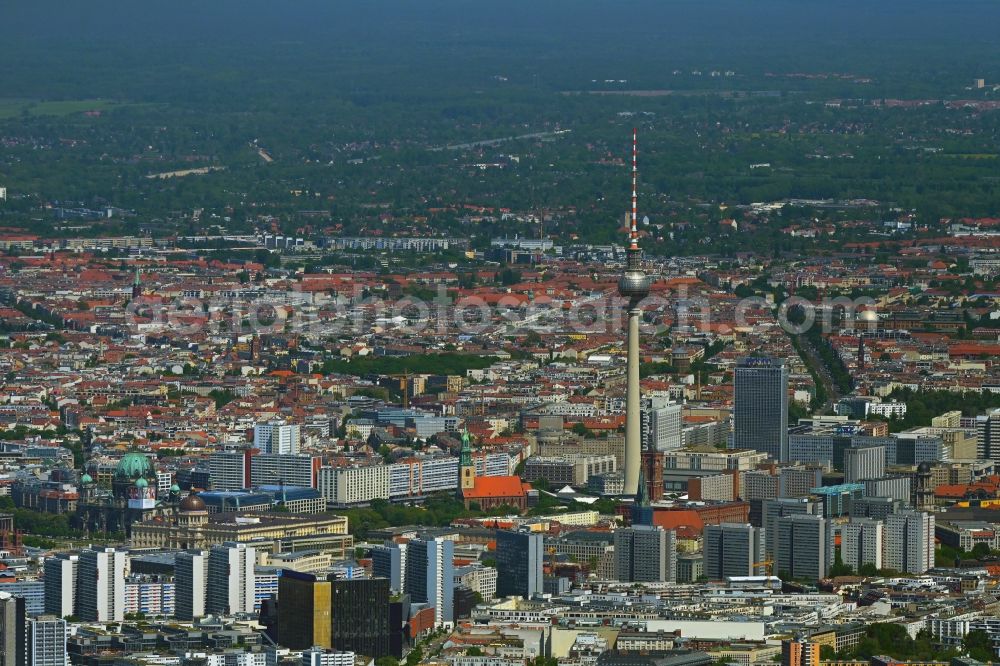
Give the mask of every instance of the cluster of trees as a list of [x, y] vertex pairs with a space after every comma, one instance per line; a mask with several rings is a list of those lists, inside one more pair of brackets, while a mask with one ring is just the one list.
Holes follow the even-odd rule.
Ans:
[[395, 357], [387, 356], [371, 357], [361, 357], [348, 360], [329, 358], [324, 361], [321, 370], [323, 374], [341, 374], [357, 376], [402, 374], [406, 373], [448, 375], [459, 375], [464, 376], [469, 369], [480, 369], [488, 367], [495, 361], [495, 357], [453, 353], [442, 353]]
[[954, 657], [964, 654], [983, 662], [991, 662], [997, 660], [989, 635], [980, 629], [969, 632], [964, 639], [959, 649], [945, 647], [934, 641], [930, 633], [924, 630], [920, 631], [916, 638], [911, 638], [904, 626], [894, 623], [873, 623], [866, 628], [865, 635], [857, 645], [852, 648], [836, 653], [826, 645], [821, 650], [821, 658], [826, 659], [851, 660], [867, 660], [876, 655], [886, 655], [898, 660], [941, 661], [947, 662]]
[[469, 509], [465, 508], [464, 504], [449, 493], [438, 493], [430, 496], [421, 506], [395, 504], [381, 499], [372, 501], [369, 507], [345, 509], [335, 512], [348, 517], [350, 532], [358, 538], [364, 538], [369, 531], [397, 525], [446, 526], [457, 518], [507, 515], [518, 512], [514, 507], [500, 506], [485, 512], [473, 506]]
[[968, 551], [943, 544], [939, 545], [935, 552], [935, 562], [936, 566], [949, 567], [955, 566], [956, 562], [961, 561], [975, 560], [980, 561], [997, 561], [1000, 557], [1000, 551], [990, 549], [988, 545], [984, 543], [980, 543], [975, 545], [971, 551]]

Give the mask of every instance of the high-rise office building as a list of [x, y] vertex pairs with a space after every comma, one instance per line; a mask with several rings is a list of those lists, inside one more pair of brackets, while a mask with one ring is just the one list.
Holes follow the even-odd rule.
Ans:
[[196, 618], [203, 617], [206, 613], [206, 604], [208, 585], [208, 574], [209, 552], [199, 550], [190, 550], [179, 553], [175, 559], [175, 617], [181, 620], [190, 621]]
[[776, 524], [777, 519], [785, 516], [802, 514], [813, 515], [822, 515], [823, 511], [822, 502], [807, 498], [776, 498], [763, 500], [761, 512], [762, 516], [762, 524], [767, 534], [766, 552], [769, 558], [773, 559], [775, 538]]
[[67, 641], [67, 625], [64, 619], [49, 615], [44, 615], [28, 619], [27, 624], [26, 649], [26, 666], [67, 666], [68, 662]]
[[841, 561], [852, 569], [858, 573], [863, 565], [871, 565], [878, 569], [883, 568], [884, 530], [884, 523], [868, 518], [852, 518], [850, 523], [843, 524], [840, 529], [841, 535]]
[[818, 580], [827, 577], [834, 558], [834, 539], [830, 522], [820, 515], [796, 514], [781, 517], [776, 520], [775, 543], [773, 559], [773, 571], [780, 576], [790, 576], [795, 579]]
[[289, 424], [280, 420], [257, 423], [254, 429], [254, 447], [266, 454], [294, 454], [299, 452], [301, 435], [299, 424]]
[[407, 544], [390, 543], [384, 545], [371, 548], [372, 569], [374, 577], [379, 577], [388, 579], [390, 583], [390, 588], [393, 593], [402, 592], [405, 588], [406, 550]]
[[643, 451], [666, 451], [680, 448], [682, 441], [682, 405], [661, 397], [647, 397], [642, 401], [643, 405], [641, 415]]
[[866, 496], [859, 499], [853, 499], [851, 503], [850, 512], [852, 519], [865, 517], [883, 521], [889, 515], [897, 512], [906, 508], [904, 502], [892, 497], [872, 497]]
[[454, 599], [454, 545], [452, 541], [440, 538], [432, 539], [416, 539], [409, 542], [407, 548], [405, 583], [405, 590], [413, 603], [427, 603], [435, 607], [435, 626], [452, 626], [454, 619], [453, 603]]
[[278, 608], [277, 639], [280, 645], [295, 650], [302, 650], [312, 647], [329, 648], [333, 646], [331, 635], [332, 628], [331, 605], [332, 593], [331, 582], [327, 580], [318, 580], [314, 575], [285, 569], [278, 578]]
[[251, 455], [249, 450], [241, 451], [217, 451], [208, 456], [208, 467], [213, 491], [241, 490], [250, 487], [251, 483], [250, 476], [250, 467]]
[[883, 561], [883, 567], [905, 573], [922, 574], [934, 565], [935, 516], [929, 513], [909, 510], [889, 515], [885, 519], [885, 545]]
[[221, 545], [212, 547], [209, 553], [208, 564], [208, 578], [206, 602], [206, 612], [211, 614], [226, 615], [241, 613], [253, 613], [255, 601], [255, 577], [256, 549], [244, 543], [227, 542]]
[[26, 615], [24, 598], [5, 592], [0, 592], [0, 666], [24, 666], [26, 654], [25, 638], [26, 634]]
[[496, 534], [497, 595], [501, 597], [514, 596], [529, 598], [543, 593], [543, 568], [544, 558], [543, 535], [526, 531], [510, 531], [498, 530]]
[[977, 458], [981, 460], [987, 460], [1000, 461], [1000, 408], [984, 415], [978, 416], [976, 420], [977, 432]]
[[665, 530], [661, 527], [649, 525], [633, 525], [632, 527], [616, 529], [614, 535], [615, 573], [617, 580], [625, 582], [675, 582], [677, 565], [676, 533], [672, 530]]
[[321, 458], [302, 454], [270, 454], [262, 453], [251, 457], [250, 486], [273, 485], [282, 483], [287, 486], [306, 487], [317, 487], [317, 474], [320, 467]]
[[111, 548], [94, 547], [80, 552], [78, 565], [76, 603], [76, 614], [83, 620], [102, 622], [124, 621], [125, 608], [125, 574], [127, 553]]
[[872, 445], [847, 448], [843, 451], [844, 457], [845, 483], [854, 483], [874, 479], [880, 479], [885, 476], [886, 466], [886, 447], [881, 445]]
[[61, 618], [76, 614], [76, 583], [79, 561], [79, 556], [70, 554], [59, 554], [44, 560], [45, 612]]
[[765, 357], [747, 357], [738, 363], [734, 372], [734, 400], [732, 449], [751, 449], [766, 453], [775, 461], [788, 461], [788, 369], [781, 360]]
[[703, 532], [703, 574], [710, 580], [722, 580], [731, 576], [749, 576], [758, 575], [763, 569], [765, 558], [765, 530], [748, 524], [730, 523], [724, 523], [717, 525], [705, 525]]
[[782, 641], [781, 666], [819, 666], [820, 660], [820, 643], [810, 642], [800, 639]]
[[[390, 597], [388, 580], [381, 578], [368, 579], [330, 580], [331, 609], [330, 616], [332, 620], [330, 638], [333, 649], [350, 651], [376, 659], [391, 655], [389, 615]], [[279, 596], [279, 609], [282, 602]]]

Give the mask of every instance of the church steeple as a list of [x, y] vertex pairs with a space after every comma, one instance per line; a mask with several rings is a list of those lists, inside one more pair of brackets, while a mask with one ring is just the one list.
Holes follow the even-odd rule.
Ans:
[[464, 491], [475, 487], [475, 465], [472, 458], [472, 452], [470, 435], [467, 429], [464, 429], [462, 437], [462, 446], [460, 454], [460, 489]]
[[653, 510], [650, 505], [649, 498], [648, 489], [645, 478], [644, 469], [640, 466], [638, 485], [638, 491], [631, 509], [631, 515], [632, 525], [653, 525]]

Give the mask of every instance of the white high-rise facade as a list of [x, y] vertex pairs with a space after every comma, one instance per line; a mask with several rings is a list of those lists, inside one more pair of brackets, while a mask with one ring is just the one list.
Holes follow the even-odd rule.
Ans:
[[923, 574], [934, 565], [935, 517], [931, 513], [912, 511], [904, 511], [888, 515], [885, 520], [885, 546], [883, 560], [884, 568], [906, 573]]
[[243, 543], [227, 542], [218, 546], [213, 546], [209, 555], [206, 612], [211, 614], [228, 615], [254, 612], [256, 549]]
[[884, 535], [885, 529], [882, 522], [868, 518], [853, 518], [850, 522], [841, 526], [841, 561], [857, 573], [863, 565], [872, 565], [879, 570], [883, 568]]
[[407, 548], [405, 576], [405, 589], [413, 602], [432, 604], [435, 609], [435, 627], [451, 627], [454, 622], [454, 542], [439, 537], [432, 539], [416, 539], [409, 542]]
[[254, 447], [267, 454], [294, 454], [299, 452], [301, 439], [300, 426], [296, 424], [289, 424], [280, 420], [258, 423], [254, 429]]
[[125, 576], [127, 553], [111, 548], [95, 548], [81, 551], [78, 565], [76, 614], [83, 620], [102, 622], [123, 621], [125, 612]]
[[681, 448], [682, 440], [682, 404], [671, 402], [667, 397], [653, 396], [642, 400], [643, 406], [641, 415], [642, 437], [643, 449], [649, 451], [668, 451]]

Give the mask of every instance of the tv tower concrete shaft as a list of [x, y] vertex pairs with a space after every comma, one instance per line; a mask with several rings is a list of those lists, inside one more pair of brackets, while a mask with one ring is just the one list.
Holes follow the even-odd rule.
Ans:
[[619, 294], [629, 299], [627, 334], [627, 370], [625, 454], [624, 477], [624, 495], [637, 496], [639, 489], [641, 458], [641, 411], [639, 365], [640, 348], [639, 343], [640, 303], [649, 293], [650, 283], [641, 265], [641, 252], [638, 245], [637, 214], [637, 131], [633, 130], [632, 185], [632, 200], [626, 270], [619, 280], [618, 286]]

